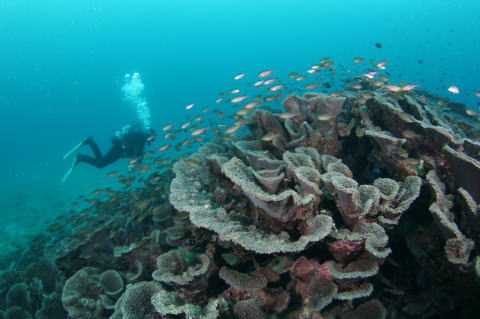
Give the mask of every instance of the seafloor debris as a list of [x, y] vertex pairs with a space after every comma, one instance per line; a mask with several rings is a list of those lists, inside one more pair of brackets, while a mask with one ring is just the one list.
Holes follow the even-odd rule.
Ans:
[[187, 157], [174, 162], [173, 172], [154, 173], [133, 186], [131, 180], [123, 191], [104, 189], [88, 201], [90, 205], [52, 229], [48, 235], [37, 235], [31, 247], [0, 273], [0, 304], [5, 318], [191, 318], [452, 318], [474, 318], [469, 314], [480, 311], [477, 300], [480, 293], [479, 255], [480, 233], [480, 127], [475, 117], [469, 115], [463, 105], [442, 100], [443, 107], [439, 108], [439, 98], [423, 91], [388, 90], [368, 79], [362, 79], [350, 90], [330, 95], [319, 93], [290, 94], [282, 101], [283, 111], [252, 102], [234, 127], [247, 126], [249, 131], [229, 138], [221, 134]]

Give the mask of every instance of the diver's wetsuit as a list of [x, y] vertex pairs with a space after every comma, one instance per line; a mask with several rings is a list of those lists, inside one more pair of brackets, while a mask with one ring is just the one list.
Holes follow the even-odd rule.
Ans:
[[85, 145], [89, 145], [94, 153], [94, 157], [82, 154], [77, 154], [77, 163], [82, 162], [92, 165], [98, 168], [103, 168], [121, 158], [134, 158], [143, 156], [144, 147], [147, 140], [147, 136], [145, 132], [141, 130], [134, 130], [120, 137], [114, 136], [111, 138], [112, 146], [108, 152], [103, 156], [98, 146], [91, 136], [85, 141]]

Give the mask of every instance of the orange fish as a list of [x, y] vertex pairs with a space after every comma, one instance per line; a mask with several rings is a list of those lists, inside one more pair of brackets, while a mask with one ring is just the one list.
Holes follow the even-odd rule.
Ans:
[[120, 172], [118, 171], [113, 171], [109, 173], [105, 176], [109, 178], [114, 176], [118, 174]]
[[235, 81], [236, 80], [238, 80], [242, 78], [246, 75], [245, 73], [241, 73], [234, 76]]
[[142, 158], [138, 157], [136, 158], [135, 158], [129, 161], [128, 165], [129, 163], [129, 165], [137, 163], [137, 162]]
[[459, 94], [460, 92], [459, 88], [456, 86], [450, 86], [448, 89], [448, 91], [454, 94]]
[[167, 124], [169, 125], [165, 125], [162, 129], [164, 131], [168, 130], [173, 127], [173, 124]]
[[170, 146], [170, 144], [166, 144], [162, 146], [161, 146], [156, 150], [160, 151], [164, 151], [167, 150]]
[[384, 87], [393, 92], [399, 92], [401, 91], [401, 87], [397, 85], [385, 85]]
[[255, 82], [254, 81], [253, 86], [257, 87], [263, 85], [265, 81], [263, 80], [259, 80]]
[[312, 89], [321, 84], [322, 83], [315, 82], [314, 83], [310, 83], [304, 86], [305, 89]]
[[268, 91], [273, 92], [277, 91], [283, 88], [285, 86], [282, 84], [277, 84], [279, 85], [275, 85], [269, 88]]
[[231, 99], [230, 102], [235, 103], [240, 102], [247, 98], [249, 96], [243, 95], [245, 96], [238, 96]]
[[193, 136], [196, 136], [201, 134], [206, 130], [208, 129], [206, 128], [199, 128], [201, 129], [197, 129], [191, 132], [192, 137]]
[[267, 79], [262, 83], [265, 85], [269, 85], [278, 80], [277, 78], [269, 78], [271, 79]]
[[260, 74], [259, 72], [257, 76], [260, 77], [266, 77], [268, 76], [276, 70], [263, 70], [265, 71], [261, 71]]
[[105, 191], [105, 189], [101, 188], [102, 189], [97, 189], [91, 192], [96, 195], [97, 195]]
[[149, 136], [145, 139], [150, 142], [151, 141], [155, 140], [156, 136], [157, 135], [153, 134]]
[[225, 133], [229, 134], [233, 133], [241, 127], [239, 125], [235, 125], [225, 130]]

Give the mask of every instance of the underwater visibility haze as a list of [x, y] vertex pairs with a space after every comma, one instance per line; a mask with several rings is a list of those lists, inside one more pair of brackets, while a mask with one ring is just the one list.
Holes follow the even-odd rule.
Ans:
[[0, 318], [142, 319], [177, 318], [339, 318], [466, 318], [480, 317], [480, 61], [480, 2], [471, 0], [340, 1], [306, 0], [180, 0], [176, 1], [132, 0], [38, 1], [0, 0], [0, 168]]

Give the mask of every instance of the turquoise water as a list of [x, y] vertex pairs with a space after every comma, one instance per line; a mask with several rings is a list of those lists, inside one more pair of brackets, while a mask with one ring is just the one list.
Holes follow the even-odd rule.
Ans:
[[135, 119], [136, 113], [123, 99], [121, 89], [124, 73], [140, 72], [145, 86], [144, 93], [152, 112], [152, 126], [158, 130], [167, 123], [182, 123], [186, 118], [185, 105], [193, 103], [200, 107], [212, 105], [218, 93], [237, 87], [232, 75], [242, 72], [252, 75], [261, 70], [271, 68], [284, 75], [292, 71], [303, 71], [326, 55], [348, 68], [353, 58], [359, 56], [369, 59], [388, 59], [392, 79], [420, 84], [422, 88], [437, 94], [452, 97], [446, 88], [455, 84], [462, 92], [453, 98], [475, 108], [479, 100], [468, 92], [480, 89], [478, 54], [480, 50], [480, 2], [471, 0], [454, 1], [438, 0], [374, 1], [246, 0], [166, 1], [126, 0], [120, 1], [0, 0], [0, 143], [2, 150], [0, 161], [0, 214], [5, 222], [0, 232], [0, 238], [4, 244], [20, 240], [35, 229], [41, 229], [43, 220], [61, 213], [72, 198], [96, 188], [116, 184], [104, 175], [115, 168], [125, 168], [126, 160], [100, 171], [85, 165], [78, 168], [67, 184], [61, 184], [60, 179], [70, 163], [62, 159], [63, 154], [85, 136], [93, 135], [103, 150], [109, 146], [108, 139], [116, 129]]

